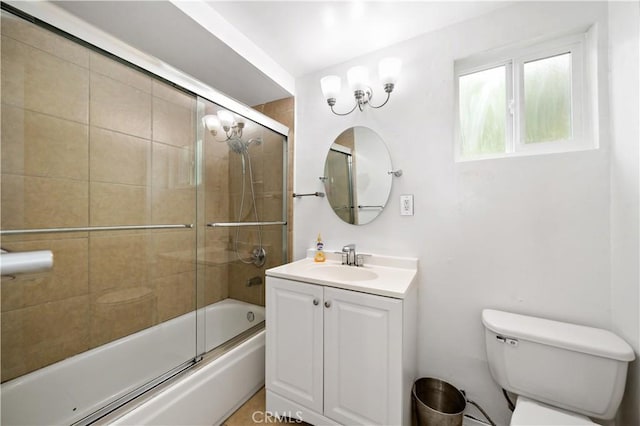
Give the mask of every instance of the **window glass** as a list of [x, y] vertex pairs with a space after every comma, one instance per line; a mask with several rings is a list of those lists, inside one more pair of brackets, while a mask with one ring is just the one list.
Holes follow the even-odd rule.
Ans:
[[504, 153], [506, 145], [506, 70], [504, 65], [494, 68], [459, 76], [459, 93], [461, 152], [462, 156], [476, 156], [486, 154]]
[[526, 144], [570, 139], [572, 135], [571, 122], [571, 52], [559, 55], [545, 58], [524, 63], [524, 105], [525, 111], [524, 124], [525, 130], [523, 140]]

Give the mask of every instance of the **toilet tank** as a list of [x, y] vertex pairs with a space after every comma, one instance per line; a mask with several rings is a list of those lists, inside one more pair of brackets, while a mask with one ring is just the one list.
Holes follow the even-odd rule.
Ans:
[[620, 337], [606, 330], [488, 309], [482, 311], [482, 320], [485, 330], [486, 349], [491, 375], [501, 387], [511, 392], [557, 407], [599, 419], [612, 419], [615, 415], [624, 392], [628, 363], [636, 357], [631, 347]]

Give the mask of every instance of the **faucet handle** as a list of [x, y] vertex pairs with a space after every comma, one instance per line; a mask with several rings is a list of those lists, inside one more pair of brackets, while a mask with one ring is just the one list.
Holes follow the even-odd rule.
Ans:
[[344, 251], [344, 248], [343, 251], [336, 251], [333, 253], [341, 255], [341, 264], [343, 265], [347, 265], [348, 263], [348, 251]]
[[350, 252], [355, 251], [356, 246], [355, 245], [353, 242], [352, 244], [350, 244], [343, 246], [342, 251], [343, 252]]
[[365, 257], [369, 257], [372, 255], [368, 254], [358, 254], [356, 255], [355, 266], [360, 267], [364, 266], [364, 259]]

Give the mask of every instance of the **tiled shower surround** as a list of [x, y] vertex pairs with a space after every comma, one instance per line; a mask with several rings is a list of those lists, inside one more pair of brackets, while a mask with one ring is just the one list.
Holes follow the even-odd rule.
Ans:
[[[55, 267], [50, 272], [3, 277], [1, 291], [2, 382], [11, 379], [227, 297], [264, 305], [264, 286], [245, 287], [247, 278], [264, 275], [264, 269], [240, 263], [232, 249], [235, 230], [206, 228], [204, 223], [237, 221], [241, 183], [239, 156], [201, 129], [197, 114], [199, 102], [205, 113], [215, 113], [217, 106], [63, 37], [2, 12], [2, 100], [1, 229], [16, 229], [164, 224], [197, 224], [193, 229], [170, 230], [110, 231], [4, 236], [0, 244], [8, 251], [53, 250]], [[283, 195], [282, 136], [252, 124], [264, 143], [250, 148], [260, 220], [282, 220]], [[284, 263], [282, 228], [264, 228], [263, 241], [268, 253], [267, 267]], [[254, 228], [241, 231], [239, 247], [244, 258], [257, 241]], [[202, 141], [202, 175], [197, 175], [198, 135]], [[251, 204], [248, 180], [245, 209]]]

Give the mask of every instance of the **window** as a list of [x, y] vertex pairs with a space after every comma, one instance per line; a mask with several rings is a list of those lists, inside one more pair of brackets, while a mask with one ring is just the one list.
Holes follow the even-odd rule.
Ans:
[[460, 129], [462, 141], [462, 155], [495, 154], [504, 153], [506, 149], [507, 124], [506, 119], [507, 113], [506, 90], [507, 86], [505, 66], [500, 66], [459, 76], [459, 99]]
[[530, 46], [492, 52], [461, 60], [455, 62], [457, 108], [456, 157], [458, 161], [595, 148], [595, 133], [586, 123], [595, 121], [584, 117], [594, 117], [589, 87], [592, 66], [586, 59], [586, 50], [592, 45], [592, 30], [585, 33]]
[[524, 133], [522, 142], [526, 144], [565, 140], [571, 139], [572, 135], [571, 78], [571, 60], [572, 54], [568, 52], [555, 56], [525, 62], [523, 66], [524, 96]]

